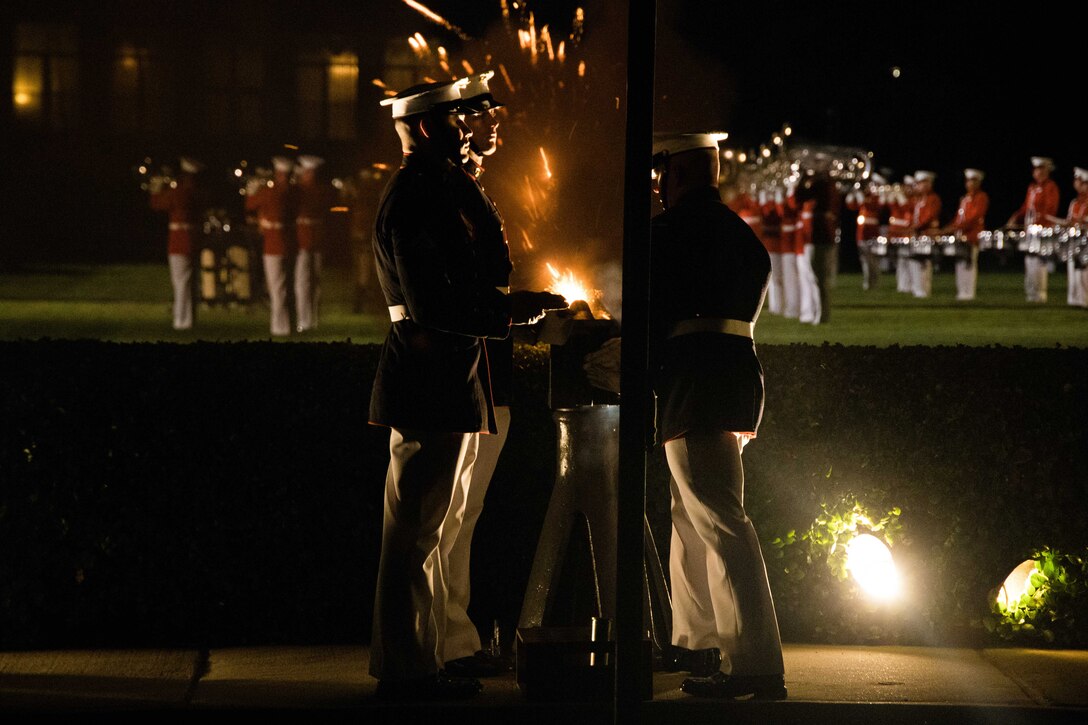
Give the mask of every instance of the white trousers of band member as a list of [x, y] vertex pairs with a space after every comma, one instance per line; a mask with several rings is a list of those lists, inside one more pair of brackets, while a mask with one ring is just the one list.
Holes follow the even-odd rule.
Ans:
[[[783, 283], [784, 279], [783, 260], [783, 254], [779, 253], [770, 253], [771, 273], [768, 288], [767, 302], [768, 304], [768, 311], [772, 314], [782, 314], [784, 306], [784, 292]], [[793, 255], [789, 255], [791, 263]]]
[[957, 292], [957, 300], [975, 300], [978, 274], [978, 259], [979, 249], [975, 246], [969, 246], [970, 259], [957, 259], [955, 265], [955, 273]]
[[1024, 258], [1025, 270], [1025, 294], [1027, 302], [1039, 302], [1043, 303], [1047, 302], [1048, 272], [1047, 261], [1038, 255], [1028, 254]]
[[806, 323], [819, 324], [821, 316], [821, 309], [820, 290], [813, 265], [815, 254], [815, 248], [813, 244], [804, 244], [804, 254], [797, 256], [800, 297], [799, 310], [799, 318], [801, 322]]
[[868, 244], [863, 243], [858, 245], [859, 258], [862, 270], [862, 286], [863, 290], [867, 291], [875, 288], [879, 279], [880, 269], [880, 258], [872, 253], [869, 248]]
[[262, 258], [270, 304], [270, 331], [273, 336], [286, 336], [290, 334], [290, 318], [286, 300], [287, 284], [287, 273], [285, 257], [281, 255], [271, 255], [265, 254]]
[[910, 258], [900, 253], [897, 258], [896, 270], [897, 292], [911, 293], [910, 266]]
[[1076, 306], [1083, 307], [1088, 306], [1088, 297], [1084, 285], [1082, 270], [1076, 268], [1075, 262], [1071, 257], [1067, 262], [1067, 277], [1068, 281], [1067, 290], [1067, 304], [1071, 306]]
[[436, 673], [443, 665], [446, 593], [442, 562], [444, 538], [457, 538], [460, 519], [447, 519], [455, 491], [461, 479], [472, 474], [470, 459], [475, 459], [478, 434], [391, 429], [390, 438], [390, 462], [386, 477], [382, 545], [377, 580], [371, 648], [370, 674], [379, 679], [399, 680], [418, 678]]
[[443, 663], [469, 656], [482, 649], [480, 634], [467, 613], [470, 599], [470, 560], [472, 536], [483, 508], [485, 496], [508, 434], [510, 423], [510, 407], [495, 407], [497, 435], [479, 435], [474, 461], [466, 454], [465, 465], [471, 466], [471, 474], [459, 476], [444, 529], [457, 526], [457, 537], [442, 536], [441, 561], [447, 594], [446, 601]]
[[186, 330], [191, 329], [193, 322], [192, 273], [192, 262], [189, 255], [175, 254], [168, 254], [168, 262], [173, 293], [172, 316], [174, 330]]
[[909, 261], [908, 267], [910, 276], [911, 292], [915, 298], [926, 298], [930, 296], [932, 288], [932, 281], [933, 269], [932, 260], [925, 258], [920, 258], [912, 257]]
[[318, 314], [320, 294], [320, 277], [322, 265], [322, 252], [299, 248], [295, 261], [294, 274], [295, 302], [297, 325], [299, 331], [304, 331], [316, 328], [318, 324]]
[[799, 263], [800, 255], [789, 252], [781, 255], [782, 262], [783, 316], [792, 319], [797, 319], [800, 314], [800, 303], [801, 295], [800, 288]]
[[740, 443], [733, 432], [704, 430], [689, 433], [686, 437], [665, 442], [665, 451], [671, 474], [672, 522], [670, 572], [673, 609], [672, 644], [690, 649], [720, 648], [722, 657], [721, 670], [728, 675], [771, 675], [783, 673], [781, 641], [763, 558], [754, 526], [743, 508], [744, 479]]

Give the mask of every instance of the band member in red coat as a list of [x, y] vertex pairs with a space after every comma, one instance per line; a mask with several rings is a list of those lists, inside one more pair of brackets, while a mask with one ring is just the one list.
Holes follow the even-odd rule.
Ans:
[[[1037, 241], [1041, 227], [1051, 224], [1050, 218], [1057, 214], [1060, 194], [1057, 184], [1050, 178], [1054, 167], [1053, 161], [1046, 157], [1031, 157], [1033, 182], [1029, 185], [1023, 204], [1009, 219], [1007, 225], [1012, 226], [1022, 223], [1025, 228], [1029, 245]], [[1046, 260], [1036, 253], [1029, 251], [1025, 256], [1025, 294], [1028, 302], [1046, 303], [1047, 299], [1048, 271]]]
[[[1066, 219], [1052, 219], [1058, 223], [1085, 227], [1088, 223], [1088, 169], [1075, 166], [1073, 182], [1077, 195], [1070, 203]], [[1088, 307], [1088, 265], [1084, 264], [1083, 258], [1071, 255], [1067, 262], [1068, 287], [1067, 302], [1070, 306]]]
[[290, 334], [290, 315], [287, 306], [287, 261], [294, 252], [295, 242], [294, 238], [297, 197], [289, 178], [294, 164], [286, 157], [278, 156], [273, 158], [274, 173], [272, 181], [258, 183], [247, 190], [246, 209], [257, 214], [259, 227], [263, 240], [263, 262], [270, 303], [270, 331], [273, 336], [286, 336]]
[[[936, 176], [932, 171], [919, 170], [914, 173], [916, 195], [912, 211], [911, 226], [914, 235], [925, 235], [935, 233], [939, 228], [939, 217], [941, 209], [941, 201], [931, 187]], [[910, 258], [911, 284], [911, 291], [914, 296], [920, 298], [929, 297], [932, 286], [932, 259], [927, 255], [923, 256], [915, 255]]]
[[870, 242], [880, 234], [880, 219], [884, 206], [879, 194], [874, 187], [885, 183], [884, 179], [878, 175], [874, 174], [867, 189], [856, 188], [846, 196], [845, 203], [848, 209], [857, 213], [856, 222], [856, 241], [862, 269], [862, 281], [863, 291], [874, 288], [879, 277], [879, 258], [871, 252]]
[[204, 205], [199, 188], [198, 175], [204, 168], [200, 162], [183, 156], [180, 160], [180, 175], [175, 181], [169, 182], [159, 178], [152, 181], [150, 203], [152, 209], [168, 212], [168, 260], [173, 291], [173, 328], [177, 330], [189, 330], [193, 324], [193, 288], [192, 271], [197, 235], [201, 227], [200, 216]]
[[319, 178], [319, 172], [324, 163], [324, 158], [311, 155], [303, 155], [298, 158], [297, 179], [297, 213], [295, 219], [295, 227], [298, 246], [294, 270], [296, 325], [299, 333], [318, 327], [318, 319], [323, 249], [327, 226], [327, 218], [334, 203], [335, 193], [333, 187]]
[[783, 272], [783, 221], [779, 210], [782, 193], [780, 189], [776, 189], [774, 193], [760, 192], [763, 234], [762, 240], [767, 248], [771, 259], [771, 279], [768, 287], [767, 310], [773, 314], [782, 314], [784, 305]]
[[[896, 241], [911, 237], [911, 226], [915, 178], [911, 175], [905, 175], [901, 184], [897, 185], [888, 198], [889, 213], [888, 236]], [[909, 247], [903, 244], [896, 244], [896, 288], [898, 292], [911, 293], [909, 262]]]
[[799, 245], [798, 240], [800, 233], [800, 210], [796, 200], [795, 185], [787, 183], [783, 197], [775, 200], [782, 220], [781, 251], [782, 269], [783, 317], [797, 319], [800, 314], [800, 290], [798, 253], [794, 250], [801, 248], [803, 254], [803, 245]]
[[955, 217], [944, 231], [954, 234], [968, 245], [967, 256], [957, 259], [955, 266], [957, 300], [965, 301], [975, 299], [977, 283], [978, 235], [985, 227], [985, 216], [989, 207], [989, 198], [986, 192], [980, 189], [985, 174], [977, 169], [969, 168], [964, 170], [966, 194], [961, 197]]

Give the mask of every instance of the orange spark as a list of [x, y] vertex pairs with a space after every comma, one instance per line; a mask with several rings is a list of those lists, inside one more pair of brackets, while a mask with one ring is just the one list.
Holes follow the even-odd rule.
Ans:
[[586, 70], [586, 64], [584, 60], [579, 62], [578, 73], [579, 77], [584, 77]]
[[474, 73], [474, 71], [472, 67], [467, 60], [462, 59], [462, 66], [466, 71], [470, 75]]
[[443, 27], [457, 35], [460, 39], [466, 41], [470, 39], [468, 35], [462, 30], [448, 21], [444, 18], [415, 0], [402, 0], [406, 5], [415, 10], [429, 20]]
[[545, 177], [550, 180], [552, 177], [552, 173], [550, 169], [549, 162], [543, 147], [539, 147], [539, 151], [543, 162]]
[[499, 66], [500, 71], [507, 86], [511, 93], [515, 93], [515, 89], [511, 79], [504, 65], [500, 63]]
[[557, 57], [561, 63], [565, 61], [565, 41], [560, 41], [557, 52]]

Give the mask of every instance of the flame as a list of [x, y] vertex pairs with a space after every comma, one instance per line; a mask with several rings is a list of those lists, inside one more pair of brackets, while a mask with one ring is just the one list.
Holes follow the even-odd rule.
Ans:
[[469, 75], [475, 74], [473, 68], [468, 61], [463, 59], [461, 64], [466, 71]]
[[562, 64], [565, 60], [565, 41], [560, 41], [556, 54], [556, 56]]
[[592, 289], [582, 280], [578, 278], [572, 270], [567, 269], [565, 273], [560, 273], [558, 269], [549, 262], [544, 263], [552, 280], [547, 291], [563, 296], [569, 304], [579, 300], [592, 302], [600, 297], [600, 292]]
[[584, 77], [586, 70], [586, 64], [584, 60], [579, 62], [578, 73], [579, 77]]

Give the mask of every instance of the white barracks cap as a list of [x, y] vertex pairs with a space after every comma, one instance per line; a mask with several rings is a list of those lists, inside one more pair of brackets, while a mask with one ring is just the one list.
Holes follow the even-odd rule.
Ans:
[[283, 173], [292, 172], [294, 165], [290, 158], [283, 156], [274, 156], [272, 159], [272, 163], [275, 171]]
[[926, 170], [917, 170], [914, 174], [914, 178], [915, 182], [934, 181], [937, 175], [934, 172]]
[[1041, 167], [1045, 167], [1051, 170], [1055, 168], [1053, 160], [1048, 157], [1033, 156], [1031, 159], [1032, 166], [1036, 168]]
[[300, 168], [304, 170], [313, 170], [319, 167], [325, 163], [325, 160], [321, 157], [314, 155], [300, 155], [297, 160]]
[[391, 108], [393, 119], [399, 119], [418, 114], [432, 112], [455, 114], [471, 114], [476, 112], [462, 100], [461, 89], [468, 84], [468, 78], [459, 80], [436, 83], [427, 83], [413, 86], [398, 93], [395, 97], [382, 100], [379, 105]]
[[726, 133], [654, 133], [652, 152], [655, 160], [659, 157], [700, 149], [711, 149], [718, 150], [718, 141], [727, 137]]
[[483, 73], [468, 76], [464, 85], [460, 90], [461, 98], [473, 109], [472, 113], [481, 113], [504, 106], [493, 97], [490, 91], [488, 82], [494, 76], [494, 71], [489, 70]]
[[916, 179], [911, 175], [908, 174], [903, 177], [903, 183], [909, 185], [913, 185]]
[[977, 169], [971, 168], [965, 168], [964, 171], [964, 175], [966, 179], [976, 179], [980, 181], [984, 179], [985, 175], [982, 171]]
[[1080, 167], [1074, 167], [1074, 177], [1083, 181], [1088, 181], [1088, 169]]
[[204, 169], [204, 165], [199, 161], [190, 157], [179, 157], [179, 164], [182, 172], [192, 174], [196, 174]]

